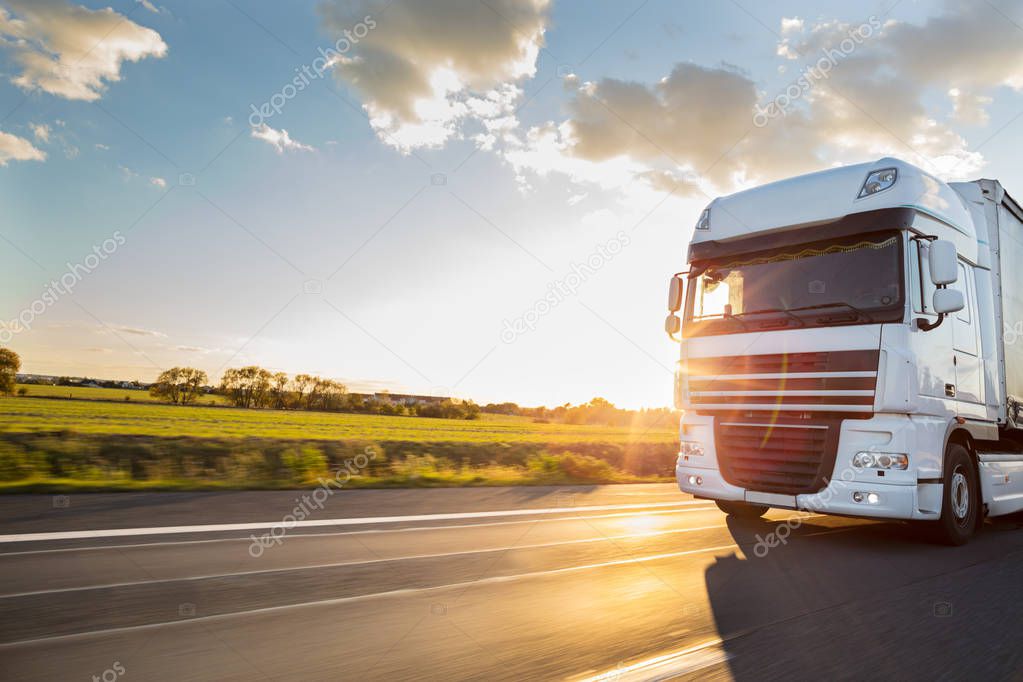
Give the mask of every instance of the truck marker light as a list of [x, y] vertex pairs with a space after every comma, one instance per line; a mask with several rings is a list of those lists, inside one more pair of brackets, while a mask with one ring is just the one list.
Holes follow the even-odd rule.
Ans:
[[893, 168], [887, 168], [869, 173], [861, 188], [857, 198], [860, 199], [876, 194], [892, 187], [896, 182], [898, 175], [897, 169]]
[[710, 230], [710, 209], [708, 208], [703, 211], [700, 216], [696, 225], [695, 229], [698, 230], [705, 231]]

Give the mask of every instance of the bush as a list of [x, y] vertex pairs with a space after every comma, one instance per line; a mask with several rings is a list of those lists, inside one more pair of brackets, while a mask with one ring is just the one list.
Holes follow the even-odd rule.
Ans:
[[0, 442], [0, 481], [13, 481], [46, 475], [46, 463], [19, 446], [9, 443]]
[[617, 472], [605, 461], [585, 455], [578, 455], [570, 453], [560, 454], [560, 467], [562, 472], [571, 479], [583, 481], [604, 482], [615, 481], [618, 477]]
[[0, 481], [65, 478], [74, 480], [123, 482], [146, 481], [152, 486], [219, 485], [250, 487], [310, 486], [342, 469], [355, 470], [357, 475], [373, 485], [429, 485], [602, 483], [672, 476], [675, 457], [674, 443], [619, 444], [594, 442], [551, 445], [545, 443], [374, 441], [356, 440], [310, 441], [251, 438], [242, 440], [213, 438], [91, 435], [68, 430], [50, 433], [16, 433], [0, 431]]
[[319, 479], [327, 476], [327, 458], [318, 447], [309, 445], [299, 448], [291, 448], [284, 451], [281, 456], [281, 463], [291, 481], [298, 483], [316, 483]]

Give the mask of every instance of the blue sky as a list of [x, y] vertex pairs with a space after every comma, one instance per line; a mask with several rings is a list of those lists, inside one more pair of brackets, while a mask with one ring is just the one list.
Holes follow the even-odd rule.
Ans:
[[[774, 3], [487, 1], [300, 2], [110, 3], [17, 0], [0, 3], [0, 246], [5, 266], [0, 298], [1, 341], [20, 353], [29, 372], [149, 379], [170, 365], [198, 365], [216, 379], [224, 367], [254, 363], [290, 373], [312, 372], [344, 380], [354, 389], [430, 392], [528, 404], [578, 402], [600, 395], [627, 407], [668, 405], [676, 347], [661, 332], [667, 278], [680, 268], [694, 220], [710, 197], [779, 177], [894, 154], [951, 179], [993, 177], [1023, 193], [1023, 167], [1018, 163], [1023, 121], [1023, 2], [999, 0], [967, 7], [942, 2]], [[329, 48], [348, 45], [316, 78], [263, 121], [250, 116]], [[830, 49], [835, 62], [762, 127], [752, 124], [755, 107], [767, 107]], [[53, 294], [50, 285], [99, 249], [102, 254], [68, 292]]]

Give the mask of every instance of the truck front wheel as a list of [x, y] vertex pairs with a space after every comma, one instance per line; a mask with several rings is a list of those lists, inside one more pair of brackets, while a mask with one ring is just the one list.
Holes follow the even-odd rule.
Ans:
[[769, 506], [750, 504], [743, 502], [716, 500], [716, 505], [724, 513], [738, 518], [753, 519], [761, 517], [769, 510]]
[[966, 448], [956, 443], [950, 443], [947, 449], [944, 475], [942, 508], [940, 520], [936, 522], [937, 539], [946, 544], [959, 546], [966, 544], [974, 534], [977, 528], [981, 501], [976, 470]]

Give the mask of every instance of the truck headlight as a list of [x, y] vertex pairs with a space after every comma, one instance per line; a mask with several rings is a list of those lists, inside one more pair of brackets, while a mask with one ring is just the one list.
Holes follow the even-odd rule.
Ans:
[[680, 445], [680, 453], [684, 456], [704, 456], [704, 448], [702, 443], [693, 441], [683, 441]]
[[905, 470], [908, 466], [908, 455], [899, 453], [869, 452], [858, 452], [853, 458], [852, 464], [856, 468], [861, 469], [866, 468], [890, 470]]
[[862, 186], [857, 198], [862, 198], [873, 195], [890, 188], [896, 183], [898, 173], [896, 168], [889, 168], [871, 172], [867, 177]]

